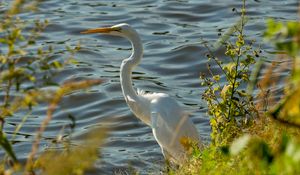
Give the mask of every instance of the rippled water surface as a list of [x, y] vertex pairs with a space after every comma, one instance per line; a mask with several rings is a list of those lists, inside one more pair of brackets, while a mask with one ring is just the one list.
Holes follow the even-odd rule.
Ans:
[[[134, 71], [133, 76], [135, 87], [148, 91], [163, 92], [170, 94], [190, 113], [204, 142], [209, 142], [210, 127], [205, 113], [206, 109], [205, 103], [201, 101], [201, 95], [204, 89], [200, 86], [199, 73], [206, 70], [206, 60], [205, 56], [206, 50], [201, 43], [205, 40], [212, 43], [218, 39], [218, 33], [226, 31], [239, 17], [231, 9], [241, 7], [241, 2], [236, 0], [102, 0], [87, 0], [83, 1], [75, 0], [45, 0], [36, 14], [23, 14], [22, 17], [27, 19], [46, 18], [50, 20], [50, 25], [42, 35], [41, 40], [42, 44], [51, 44], [58, 48], [63, 49], [65, 42], [69, 45], [75, 45], [80, 41], [82, 49], [76, 56], [79, 63], [73, 66], [68, 66], [52, 79], [59, 83], [71, 80], [79, 80], [87, 78], [99, 78], [107, 80], [104, 84], [94, 87], [91, 91], [74, 93], [65, 97], [60, 107], [55, 114], [45, 134], [45, 138], [54, 138], [62, 127], [71, 123], [67, 116], [71, 114], [76, 118], [77, 126], [75, 132], [75, 137], [80, 140], [92, 127], [105, 125], [112, 129], [107, 139], [105, 147], [101, 150], [101, 159], [95, 164], [96, 170], [88, 174], [110, 174], [124, 172], [130, 165], [143, 174], [150, 172], [159, 172], [162, 166], [163, 158], [159, 147], [152, 135], [151, 130], [131, 113], [122, 96], [119, 79], [119, 69], [122, 59], [130, 55], [131, 49], [128, 41], [122, 38], [97, 35], [81, 35], [79, 32], [89, 28], [104, 26], [125, 22], [130, 24], [140, 33], [144, 46], [144, 57], [141, 64]], [[250, 19], [246, 29], [249, 36], [256, 38], [260, 43], [265, 20], [270, 17], [274, 17], [283, 20], [297, 19], [298, 0], [274, 0], [270, 1], [248, 0], [248, 7]], [[32, 135], [36, 130], [45, 116], [46, 107], [42, 106], [34, 111], [34, 115], [30, 117], [18, 135], [18, 142], [14, 146], [21, 159], [25, 159], [31, 147], [29, 140], [33, 139]], [[7, 132], [14, 130], [15, 125], [23, 119], [21, 115], [8, 120]], [[44, 139], [42, 148], [50, 144]]]

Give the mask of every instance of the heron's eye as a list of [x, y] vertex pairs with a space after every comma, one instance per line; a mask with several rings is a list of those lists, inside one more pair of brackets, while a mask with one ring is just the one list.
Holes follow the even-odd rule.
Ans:
[[119, 32], [121, 33], [122, 29], [120, 27], [116, 27], [115, 29], [114, 27], [114, 31]]

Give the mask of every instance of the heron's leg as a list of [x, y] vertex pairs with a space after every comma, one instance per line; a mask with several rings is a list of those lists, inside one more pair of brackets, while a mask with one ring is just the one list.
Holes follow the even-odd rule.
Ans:
[[168, 160], [172, 157], [171, 156], [164, 148], [162, 148], [162, 152], [164, 157], [165, 157], [166, 160]]
[[172, 163], [171, 165], [171, 161], [170, 158], [171, 160], [171, 155], [164, 149], [162, 147], [162, 152], [164, 156], [165, 160], [166, 167], [166, 171], [169, 172], [171, 169]]

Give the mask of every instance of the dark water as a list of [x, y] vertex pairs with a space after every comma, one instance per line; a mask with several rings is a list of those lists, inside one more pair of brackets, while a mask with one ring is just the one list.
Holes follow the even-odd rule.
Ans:
[[[63, 49], [63, 43], [73, 46], [80, 42], [82, 49], [76, 56], [80, 63], [73, 66], [68, 66], [53, 79], [60, 83], [71, 80], [78, 80], [88, 78], [97, 78], [106, 79], [105, 83], [99, 86], [93, 87], [91, 91], [74, 93], [65, 97], [44, 135], [45, 138], [55, 138], [63, 126], [69, 125], [70, 121], [67, 116], [71, 114], [76, 118], [77, 126], [75, 132], [75, 136], [78, 140], [93, 127], [104, 125], [112, 129], [106, 143], [105, 147], [101, 149], [101, 159], [95, 163], [96, 170], [88, 174], [102, 174], [124, 173], [129, 166], [136, 168], [142, 175], [151, 172], [158, 173], [162, 166], [163, 158], [160, 149], [153, 137], [150, 128], [146, 126], [131, 113], [122, 96], [119, 80], [119, 67], [122, 59], [130, 55], [130, 45], [125, 39], [115, 37], [95, 35], [80, 35], [79, 32], [89, 28], [104, 26], [125, 22], [131, 24], [140, 34], [144, 44], [145, 53], [142, 62], [134, 71], [133, 76], [135, 87], [148, 91], [163, 92], [167, 93], [174, 97], [191, 115], [203, 140], [208, 143], [210, 129], [206, 113], [205, 102], [201, 101], [201, 95], [204, 88], [200, 86], [199, 73], [206, 70], [206, 60], [205, 56], [206, 50], [202, 44], [203, 40], [213, 43], [217, 40], [219, 31], [223, 32], [238, 20], [238, 15], [231, 11], [233, 7], [238, 9], [241, 5], [241, 1], [233, 0], [124, 0], [88, 0], [84, 1], [74, 0], [45, 0], [37, 14], [22, 14], [25, 19], [46, 18], [50, 20], [50, 25], [42, 35], [41, 44], [51, 44], [59, 49]], [[298, 0], [274, 0], [270, 1], [256, 0], [249, 0], [247, 8], [250, 19], [246, 29], [248, 35], [260, 42], [266, 19], [271, 17], [283, 20], [297, 20]], [[31, 147], [30, 141], [45, 116], [46, 107], [42, 106], [37, 108], [24, 125], [17, 137], [18, 142], [14, 146], [20, 159], [25, 159]], [[14, 125], [22, 120], [22, 114], [18, 117], [10, 118], [6, 127], [7, 132], [14, 130]], [[41, 148], [45, 148], [49, 145], [49, 141], [44, 138]]]

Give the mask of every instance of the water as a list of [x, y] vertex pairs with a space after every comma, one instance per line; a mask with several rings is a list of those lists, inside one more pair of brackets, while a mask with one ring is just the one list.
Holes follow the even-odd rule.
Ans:
[[[45, 44], [52, 44], [57, 48], [63, 50], [63, 44], [76, 45], [79, 41], [83, 49], [75, 56], [80, 61], [77, 65], [65, 67], [53, 80], [60, 83], [71, 80], [78, 80], [88, 78], [97, 78], [106, 79], [105, 83], [99, 86], [93, 87], [91, 91], [74, 93], [65, 97], [44, 135], [44, 139], [41, 147], [45, 148], [49, 143], [48, 139], [55, 138], [63, 126], [69, 125], [70, 121], [67, 116], [71, 114], [76, 118], [77, 126], [74, 134], [79, 141], [92, 127], [104, 125], [112, 129], [105, 145], [101, 150], [101, 159], [95, 163], [96, 169], [87, 174], [102, 174], [125, 173], [130, 165], [142, 174], [152, 172], [157, 173], [162, 168], [163, 158], [159, 147], [152, 135], [151, 129], [138, 120], [130, 111], [125, 102], [121, 93], [119, 78], [119, 68], [122, 59], [130, 55], [130, 45], [125, 39], [116, 37], [97, 35], [81, 35], [80, 32], [88, 28], [111, 25], [125, 22], [131, 24], [140, 34], [144, 44], [144, 58], [139, 66], [134, 71], [133, 76], [135, 87], [148, 91], [163, 92], [171, 95], [190, 113], [204, 142], [209, 142], [210, 127], [206, 114], [205, 102], [201, 101], [201, 96], [204, 88], [200, 86], [199, 73], [206, 70], [206, 60], [205, 56], [206, 50], [201, 44], [203, 40], [213, 43], [217, 40], [219, 31], [226, 31], [239, 17], [232, 12], [232, 8], [240, 9], [241, 1], [231, 0], [134, 0], [127, 1], [117, 0], [107, 1], [89, 0], [85, 1], [73, 0], [46, 0], [41, 6], [39, 11], [35, 14], [22, 14], [22, 17], [27, 19], [46, 18], [51, 21], [50, 25], [43, 34], [40, 43]], [[269, 1], [249, 0], [247, 8], [251, 19], [246, 28], [247, 34], [260, 42], [266, 18], [272, 17], [282, 20], [297, 20], [297, 14], [298, 0], [288, 0], [284, 1], [278, 0]], [[21, 160], [26, 160], [26, 153], [30, 152], [31, 145], [29, 141], [33, 139], [33, 135], [45, 116], [46, 106], [40, 106], [34, 112], [17, 136], [18, 141], [14, 146]], [[8, 119], [5, 130], [9, 132], [13, 130], [15, 125], [21, 121], [22, 115]]]

